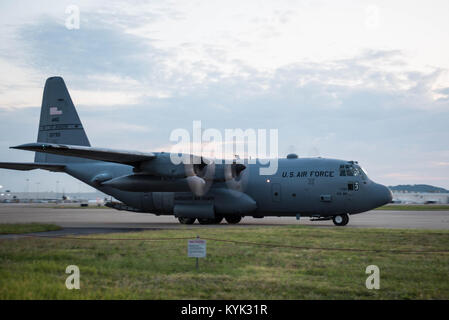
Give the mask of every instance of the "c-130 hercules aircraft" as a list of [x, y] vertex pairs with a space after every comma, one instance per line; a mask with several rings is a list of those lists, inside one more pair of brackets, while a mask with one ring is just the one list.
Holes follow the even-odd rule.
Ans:
[[259, 218], [267, 216], [304, 216], [316, 220], [333, 220], [334, 225], [343, 226], [349, 222], [349, 215], [364, 212], [391, 202], [392, 196], [389, 188], [371, 181], [357, 162], [322, 158], [299, 158], [294, 154], [290, 154], [284, 159], [278, 159], [278, 169], [275, 175], [268, 176], [259, 174], [260, 164], [225, 163], [219, 164], [201, 157], [191, 164], [173, 164], [169, 153], [161, 152], [147, 153], [91, 147], [62, 77], [52, 77], [47, 79], [44, 90], [37, 142], [16, 146], [11, 148], [36, 152], [34, 163], [20, 163], [0, 162], [0, 168], [18, 170], [42, 169], [55, 172], [64, 172], [122, 202], [110, 201], [106, 205], [116, 209], [160, 215], [174, 215], [182, 224], [192, 224], [197, 220], [202, 224], [219, 223], [224, 219], [231, 224], [239, 223], [244, 215]]

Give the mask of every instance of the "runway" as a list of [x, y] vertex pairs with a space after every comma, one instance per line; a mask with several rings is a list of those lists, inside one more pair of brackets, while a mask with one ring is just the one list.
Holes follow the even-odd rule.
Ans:
[[[180, 224], [177, 219], [172, 216], [156, 216], [152, 214], [137, 213], [107, 209], [66, 207], [62, 208], [47, 205], [29, 204], [0, 204], [0, 223], [53, 223], [66, 229], [61, 233], [76, 234], [103, 233], [139, 230], [189, 228], [220, 228], [232, 226], [224, 222], [218, 225], [201, 225], [197, 223], [188, 226]], [[373, 228], [416, 229], [449, 229], [449, 211], [384, 211], [378, 210], [350, 216], [349, 224], [344, 228]], [[301, 218], [299, 222], [293, 217], [268, 217], [261, 219], [257, 219], [250, 217], [244, 217], [240, 223], [231, 227], [245, 227], [295, 225], [305, 225], [321, 227], [335, 227], [331, 221], [309, 221], [309, 218]]]

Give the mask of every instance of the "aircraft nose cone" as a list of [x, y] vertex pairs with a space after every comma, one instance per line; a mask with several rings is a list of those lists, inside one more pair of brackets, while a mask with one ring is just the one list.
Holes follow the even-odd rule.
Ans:
[[385, 186], [380, 184], [376, 184], [374, 192], [375, 196], [375, 203], [376, 207], [382, 206], [391, 202], [392, 200], [392, 194], [390, 190], [390, 189]]

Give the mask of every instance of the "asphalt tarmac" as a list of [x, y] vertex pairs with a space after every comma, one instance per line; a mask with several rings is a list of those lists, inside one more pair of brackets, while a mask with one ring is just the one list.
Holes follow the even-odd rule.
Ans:
[[[179, 224], [177, 219], [172, 216], [158, 216], [151, 214], [147, 214], [119, 211], [113, 209], [79, 208], [74, 206], [58, 207], [48, 205], [32, 204], [0, 204], [0, 223], [29, 223], [33, 222], [44, 223], [51, 223], [61, 226], [64, 230], [48, 233], [54, 235], [103, 233], [145, 230], [174, 229], [187, 226]], [[388, 211], [378, 210], [350, 216], [350, 220], [346, 228], [364, 228], [427, 229], [449, 229], [449, 211]], [[332, 221], [311, 221], [303, 216], [299, 221], [294, 217], [268, 217], [261, 219], [257, 219], [250, 217], [244, 217], [241, 222], [233, 227], [244, 227], [294, 225], [307, 225], [321, 227], [334, 227]], [[197, 223], [186, 227], [193, 228], [222, 228], [231, 226], [223, 221], [220, 225], [201, 225]]]

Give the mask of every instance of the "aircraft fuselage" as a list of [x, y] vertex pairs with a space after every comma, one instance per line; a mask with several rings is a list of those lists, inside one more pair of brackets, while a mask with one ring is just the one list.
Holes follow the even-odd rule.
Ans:
[[[214, 182], [207, 193], [201, 197], [197, 197], [191, 192], [130, 192], [100, 185], [95, 183], [94, 178], [99, 175], [108, 174], [108, 179], [133, 174], [133, 166], [102, 162], [94, 162], [87, 166], [81, 163], [67, 164], [66, 172], [76, 178], [107, 194], [112, 196], [137, 211], [159, 214], [174, 214], [174, 209], [177, 204], [199, 205], [209, 203], [213, 205], [220, 214], [238, 214], [258, 217], [269, 216], [295, 216], [299, 214], [303, 216], [321, 217], [334, 216], [340, 214], [354, 214], [367, 211], [385, 204], [391, 201], [391, 192], [384, 186], [376, 183], [369, 179], [361, 170], [355, 175], [344, 166], [354, 167], [354, 163], [349, 161], [321, 158], [298, 158], [294, 159], [278, 159], [278, 171], [273, 175], [259, 175], [259, 164], [246, 164], [246, 168], [241, 174], [242, 185], [240, 190], [235, 190], [225, 182]], [[246, 197], [255, 202], [254, 208], [246, 201]], [[230, 212], [226, 212], [226, 207], [231, 207]], [[232, 197], [238, 194], [243, 194], [243, 198], [238, 196]], [[245, 209], [239, 211], [239, 204]]]

